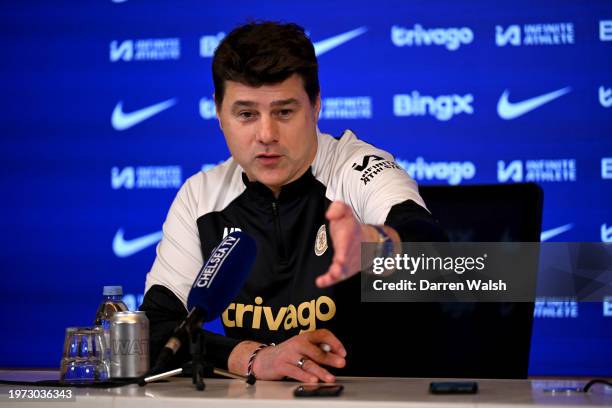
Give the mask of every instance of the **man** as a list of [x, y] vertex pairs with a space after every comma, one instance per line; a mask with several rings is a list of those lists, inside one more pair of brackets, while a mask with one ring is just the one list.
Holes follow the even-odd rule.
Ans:
[[[321, 102], [318, 78], [318, 67], [313, 45], [298, 25], [267, 23], [248, 23], [232, 31], [220, 44], [213, 59], [214, 94], [218, 119], [232, 157], [214, 169], [194, 175], [181, 188], [169, 211], [153, 267], [147, 276], [145, 298], [141, 309], [147, 311], [151, 325], [151, 351], [154, 358], [176, 325], [186, 314], [185, 306], [190, 287], [200, 267], [224, 235], [236, 227], [254, 237], [258, 244], [258, 254], [253, 269], [239, 295], [222, 315], [227, 337], [208, 333], [207, 354], [212, 362], [235, 373], [246, 374], [251, 359], [253, 373], [258, 379], [275, 380], [287, 377], [306, 382], [333, 382], [336, 378], [327, 368], [342, 369], [350, 359], [342, 337], [348, 337], [359, 295], [358, 278], [361, 242], [394, 242], [417, 240], [435, 240], [442, 235], [418, 193], [416, 183], [394, 162], [391, 155], [357, 139], [349, 130], [338, 139], [319, 132], [317, 126]], [[188, 358], [184, 349], [177, 363]], [[256, 350], [272, 341], [278, 345]]]

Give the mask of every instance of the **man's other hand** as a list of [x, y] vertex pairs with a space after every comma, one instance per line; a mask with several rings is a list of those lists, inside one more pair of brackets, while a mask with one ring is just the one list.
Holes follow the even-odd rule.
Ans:
[[[275, 346], [267, 347], [258, 352], [254, 360], [253, 373], [258, 380], [280, 380], [286, 377], [302, 382], [310, 383], [321, 382], [334, 383], [336, 378], [323, 366], [339, 368], [345, 367], [346, 350], [340, 341], [328, 329], [319, 329], [314, 331], [301, 333]], [[240, 374], [245, 374], [233, 368], [241, 367], [246, 373], [246, 364], [253, 349], [257, 347], [258, 343], [248, 341], [239, 344], [230, 356], [229, 369]], [[329, 351], [324, 351], [320, 345], [329, 344]]]

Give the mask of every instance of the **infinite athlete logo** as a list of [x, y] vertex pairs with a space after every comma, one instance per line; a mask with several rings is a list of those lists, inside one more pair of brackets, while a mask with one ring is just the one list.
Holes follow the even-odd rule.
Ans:
[[159, 189], [180, 188], [182, 181], [182, 170], [180, 166], [128, 166], [121, 169], [115, 166], [111, 170], [111, 187], [115, 190], [123, 188], [128, 189]]
[[[399, 165], [392, 161], [388, 160], [376, 155], [366, 155], [362, 160], [361, 164], [353, 163], [352, 168], [357, 171], [362, 172], [360, 180], [366, 185], [373, 180], [376, 175], [387, 169], [395, 168], [396, 169], [402, 169]], [[370, 161], [374, 161], [374, 164], [370, 165]]]
[[109, 58], [111, 62], [115, 62], [122, 61], [126, 62], [135, 61], [151, 61], [174, 60], [179, 60], [181, 53], [180, 40], [177, 38], [159, 38], [155, 39], [149, 39], [125, 40], [120, 42], [115, 40], [110, 43]]
[[497, 47], [504, 47], [508, 45], [517, 47], [522, 46], [544, 46], [567, 45], [574, 44], [575, 40], [573, 23], [569, 22], [563, 22], [561, 23], [527, 24], [522, 26], [515, 24], [504, 27], [496, 24], [495, 37], [495, 42]]
[[576, 182], [576, 159], [559, 159], [557, 160], [514, 160], [508, 163], [502, 160], [497, 161], [498, 167], [497, 172], [498, 182], [502, 183], [510, 181], [515, 182]]
[[360, 96], [356, 97], [333, 97], [323, 98], [320, 119], [368, 119], [372, 118], [372, 98], [367, 96]]
[[551, 298], [537, 298], [535, 303], [534, 314], [534, 318], [577, 318], [579, 314], [578, 302], [570, 300], [562, 300]]
[[363, 159], [361, 164], [359, 165], [355, 162], [352, 166], [352, 168], [357, 171], [362, 171], [367, 168], [370, 162], [370, 160], [379, 161], [383, 160], [385, 159], [381, 157], [376, 155], [365, 155]]

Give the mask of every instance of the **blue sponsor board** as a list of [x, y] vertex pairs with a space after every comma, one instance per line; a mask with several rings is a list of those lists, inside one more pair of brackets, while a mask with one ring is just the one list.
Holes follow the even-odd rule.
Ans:
[[[319, 129], [337, 135], [348, 127], [365, 140], [389, 151], [420, 184], [444, 184], [538, 182], [544, 190], [543, 240], [612, 242], [612, 4], [604, 1], [584, 2], [529, 1], [456, 3], [451, 1], [370, 3], [352, 1], [269, 4], [206, 2], [120, 1], [31, 3], [14, 1], [4, 2], [0, 16], [3, 43], [1, 144], [2, 172], [1, 257], [4, 281], [0, 294], [4, 311], [0, 325], [19, 335], [2, 336], [0, 366], [59, 366], [64, 327], [91, 324], [103, 284], [122, 284], [132, 306], [137, 306], [167, 210], [181, 184], [192, 174], [228, 158], [228, 151], [215, 118], [210, 60], [219, 41], [235, 26], [250, 19], [293, 20], [307, 29], [319, 56], [323, 104]], [[542, 303], [537, 304], [531, 363], [531, 374], [611, 375], [612, 320], [610, 303]], [[34, 325], [46, 340], [28, 336]]]

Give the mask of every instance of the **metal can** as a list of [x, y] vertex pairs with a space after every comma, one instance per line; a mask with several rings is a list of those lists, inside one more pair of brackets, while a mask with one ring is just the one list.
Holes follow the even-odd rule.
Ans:
[[112, 378], [136, 378], [146, 373], [149, 368], [149, 322], [144, 311], [126, 311], [124, 312], [115, 312], [112, 317], [110, 331], [111, 355], [111, 365], [110, 374]]

